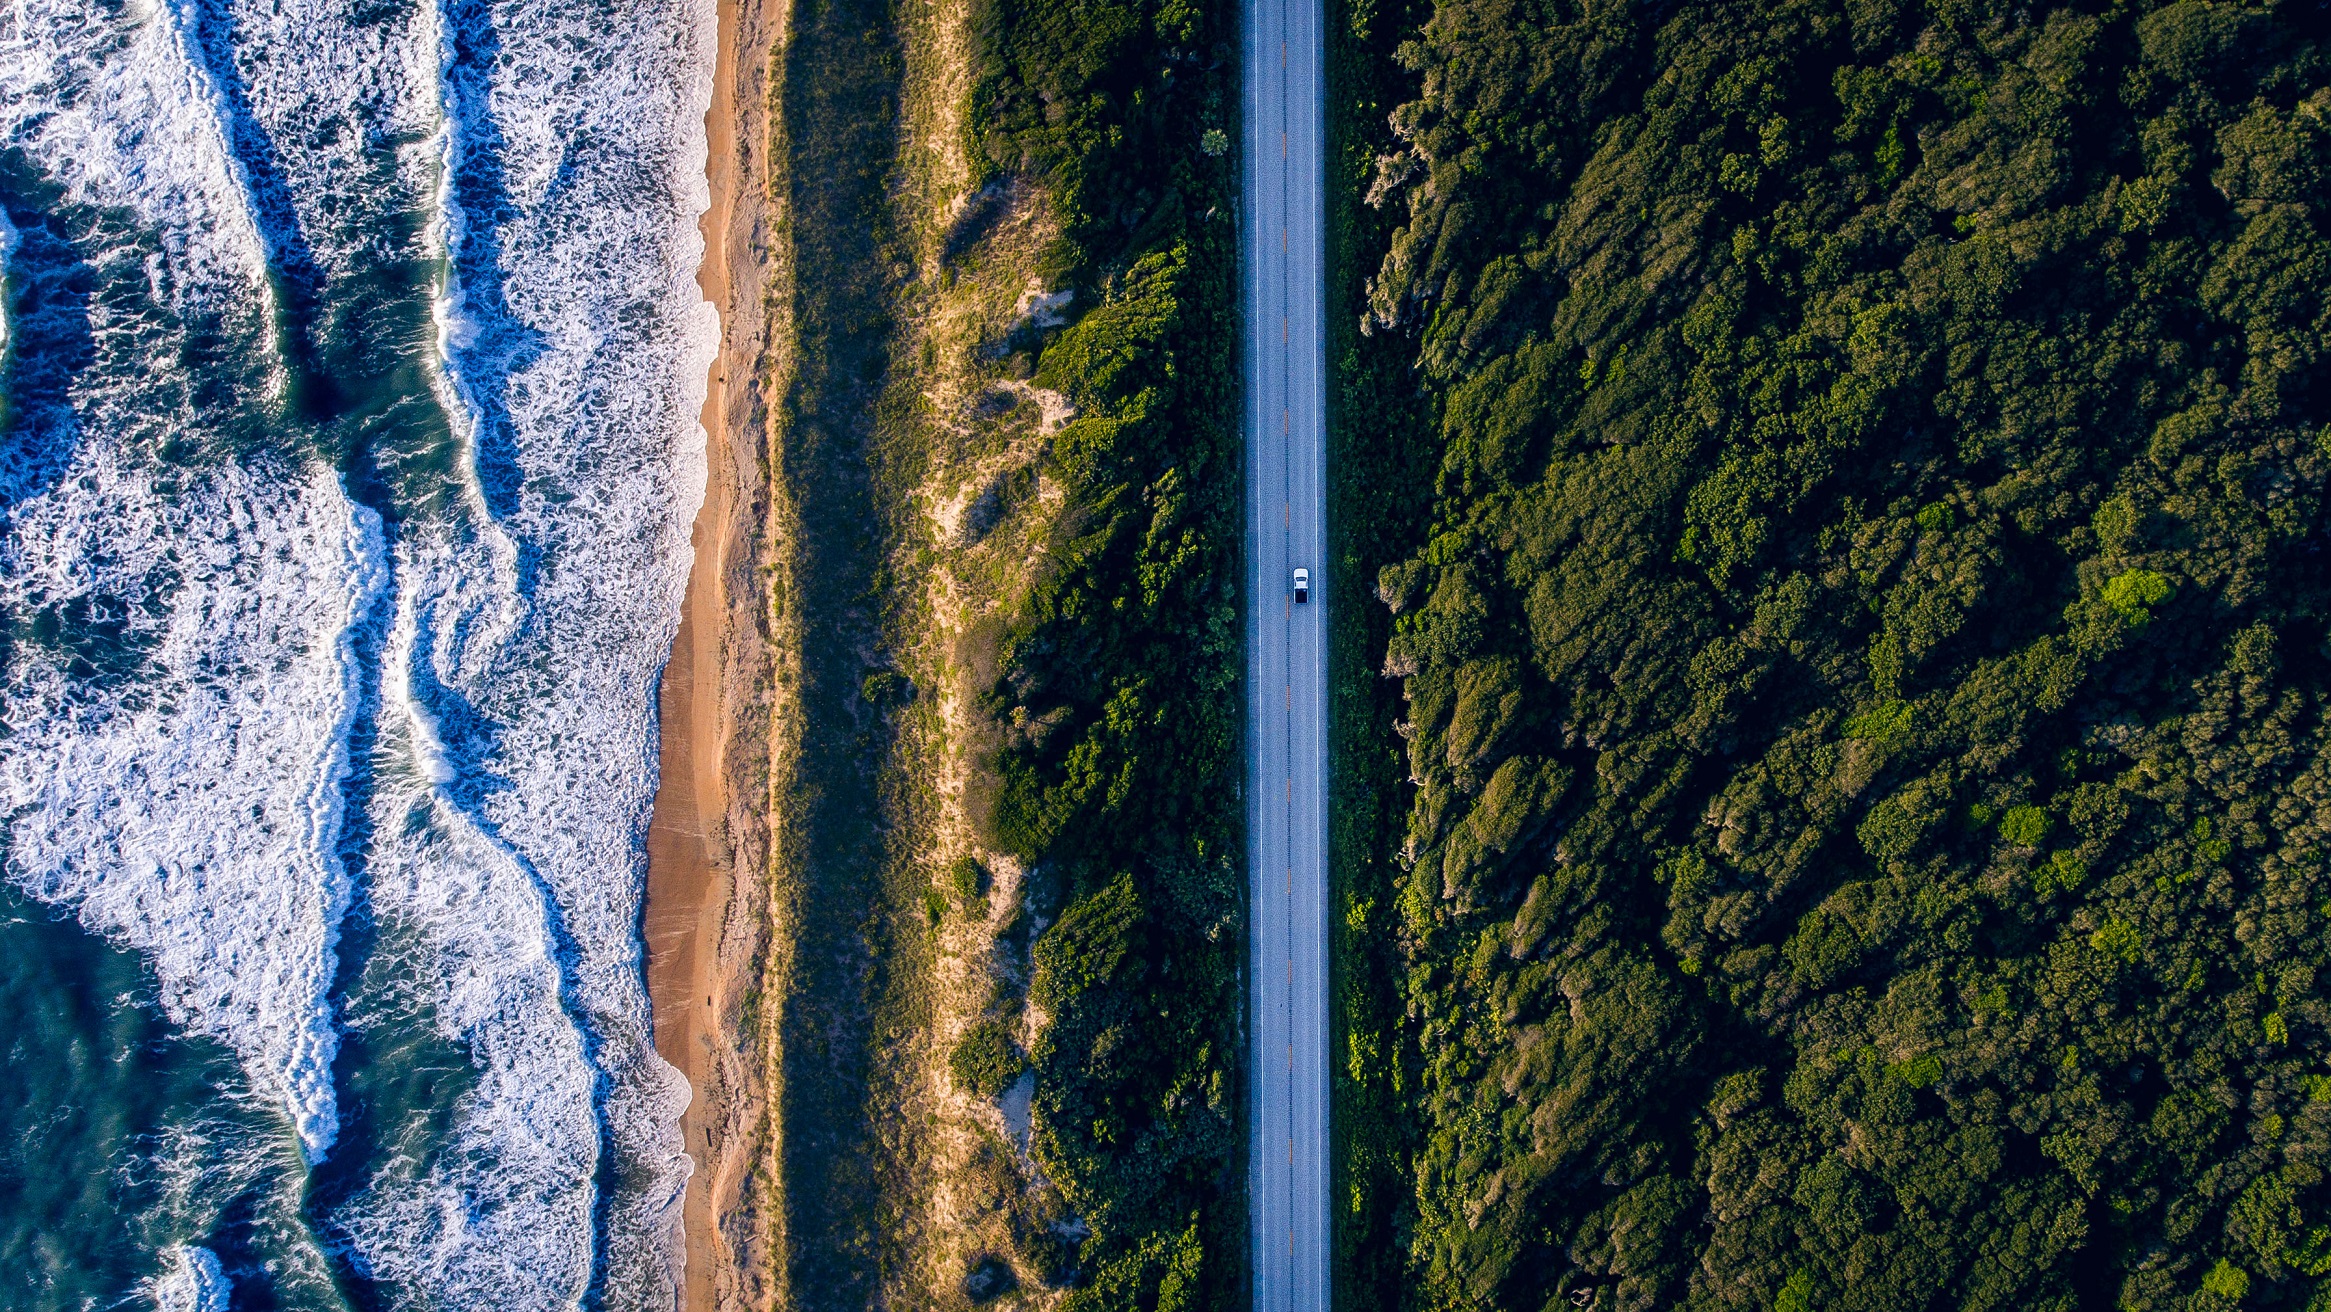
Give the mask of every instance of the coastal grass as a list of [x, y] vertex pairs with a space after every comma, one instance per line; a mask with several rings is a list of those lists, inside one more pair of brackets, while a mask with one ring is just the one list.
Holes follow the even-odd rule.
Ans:
[[774, 998], [759, 1001], [776, 1058], [770, 1242], [780, 1300], [798, 1306], [872, 1302], [896, 1204], [883, 1169], [894, 1128], [869, 1113], [870, 1100], [895, 1065], [894, 1038], [910, 1026], [918, 1000], [896, 987], [927, 949], [913, 925], [920, 908], [892, 876], [890, 721], [864, 698], [882, 632], [885, 568], [871, 423], [888, 363], [891, 292], [886, 181], [894, 149], [900, 58], [883, 0], [822, 0], [794, 5], [771, 71], [771, 196], [784, 250], [771, 294], [777, 358], [768, 452], [780, 555], [770, 581], [772, 630], [779, 637], [778, 741], [772, 791], [771, 899], [776, 927]]
[[971, 816], [994, 735], [975, 704], [977, 686], [995, 670], [993, 613], [1021, 592], [1059, 502], [1041, 495], [1039, 466], [1050, 412], [1066, 403], [1027, 384], [1003, 345], [1023, 323], [1041, 259], [1058, 234], [1042, 189], [1026, 178], [984, 179], [973, 169], [963, 126], [971, 50], [960, 10], [910, 2], [893, 12], [904, 61], [898, 155], [889, 197], [897, 276], [889, 373], [875, 419], [874, 483], [883, 502], [885, 610], [879, 664], [895, 729], [884, 804], [893, 829], [887, 868], [902, 897], [916, 898], [929, 950], [895, 980], [882, 1026], [896, 1037], [867, 1113], [897, 1126], [883, 1165], [889, 1222], [878, 1282], [890, 1305], [953, 1307], [1010, 1296], [1010, 1306], [1045, 1307], [1062, 1301], [1074, 1254], [1055, 1226], [1067, 1218], [999, 1105], [1023, 1071], [1034, 1022], [1025, 1005], [1029, 931], [1022, 866], [982, 843]]

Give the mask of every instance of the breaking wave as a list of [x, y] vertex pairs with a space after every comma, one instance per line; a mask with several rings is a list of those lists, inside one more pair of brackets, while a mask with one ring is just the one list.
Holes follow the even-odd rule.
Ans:
[[[10, 637], [0, 710], [6, 875], [23, 890], [142, 955], [169, 1020], [231, 1049], [315, 1177], [302, 1243], [390, 1307], [648, 1306], [670, 1301], [673, 1223], [688, 1167], [675, 1129], [686, 1086], [653, 1052], [639, 932], [646, 824], [655, 778], [655, 687], [672, 640], [705, 473], [698, 412], [718, 328], [694, 283], [715, 20], [709, 0], [379, 4], [374, 0], [169, 0], [112, 14], [76, 1], [23, 0], [1, 24], [0, 285], [37, 312], [0, 316], [0, 606]], [[223, 1306], [229, 1268], [205, 1243], [225, 1205], [184, 1207], [145, 1287], [166, 1308]]]
[[179, 1245], [170, 1250], [165, 1271], [153, 1283], [154, 1302], [160, 1312], [228, 1312], [232, 1292], [218, 1257], [206, 1248], [193, 1245]]
[[[20, 648], [4, 694], [9, 751], [0, 761], [0, 792], [11, 813], [11, 874], [36, 897], [73, 906], [86, 924], [147, 953], [160, 980], [162, 1007], [176, 1023], [225, 1040], [275, 1083], [306, 1153], [320, 1157], [338, 1133], [331, 1068], [338, 1044], [326, 995], [348, 891], [337, 849], [353, 690], [352, 626], [380, 589], [384, 566], [378, 517], [348, 502], [328, 473], [297, 479], [229, 468], [165, 497], [152, 474], [97, 451], [66, 490], [19, 509], [4, 593], [10, 610], [35, 617], [34, 642]], [[87, 677], [108, 662], [123, 663], [123, 678]]]

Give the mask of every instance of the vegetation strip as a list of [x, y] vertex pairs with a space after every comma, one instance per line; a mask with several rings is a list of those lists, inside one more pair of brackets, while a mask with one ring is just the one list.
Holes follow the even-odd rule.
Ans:
[[1346, 560], [1379, 563], [1380, 616], [1345, 630], [1346, 656], [1398, 681], [1400, 706], [1350, 693], [1340, 808], [1347, 1298], [1378, 1307], [2302, 1307], [2331, 1269], [2331, 1079], [2323, 1064], [2325, 681], [2323, 325], [2326, 51], [2297, 10], [2193, 3], [2052, 7], [1797, 1], [1636, 6], [1442, 0], [1417, 8], [1346, 4], [1339, 72], [1347, 117], [1345, 249], [1367, 279], [1339, 428]]
[[1234, 404], [1233, 11], [1184, 3], [943, 6], [797, 4], [771, 64], [774, 264], [769, 463], [776, 556], [764, 574], [774, 646], [768, 943], [742, 1024], [770, 1062], [774, 1091], [747, 1213], [773, 1302], [1193, 1308], [1235, 1304], [1243, 1268], [1238, 1163], [1240, 892], [1236, 735], [1238, 437]]

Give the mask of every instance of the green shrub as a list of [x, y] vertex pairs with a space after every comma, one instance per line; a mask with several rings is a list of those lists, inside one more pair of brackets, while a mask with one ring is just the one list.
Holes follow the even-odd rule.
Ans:
[[1025, 1067], [1025, 1061], [1001, 1021], [991, 1019], [975, 1023], [958, 1043], [950, 1057], [949, 1068], [956, 1086], [983, 1099], [997, 1098], [1016, 1081]]
[[2222, 1257], [2204, 1276], [2201, 1282], [2201, 1291], [2207, 1295], [2237, 1303], [2248, 1295], [2250, 1284], [2249, 1274]]
[[957, 906], [964, 915], [971, 918], [984, 918], [987, 913], [988, 871], [975, 857], [966, 854], [956, 859], [949, 867], [948, 882]]
[[2144, 939], [2140, 932], [2126, 921], [2116, 918], [2108, 921], [2088, 937], [2092, 947], [2127, 964], [2135, 964], [2144, 950]]
[[1136, 936], [1144, 916], [1132, 877], [1122, 873], [1111, 882], [1071, 904], [1034, 944], [1031, 996], [1038, 1005], [1054, 1012], [1081, 996], [1111, 981], [1128, 955], [1138, 950]]
[[1884, 746], [1905, 739], [1912, 727], [1912, 710], [1908, 704], [1897, 700], [1891, 700], [1849, 719], [1844, 726], [1844, 735], [1849, 738], [1869, 740]]
[[2052, 820], [2042, 808], [2028, 805], [2012, 807], [2001, 817], [1997, 829], [2002, 840], [2014, 846], [2029, 848], [2037, 847], [2045, 841], [2052, 827]]
[[2106, 583], [2102, 595], [2107, 604], [2133, 626], [2140, 626], [2150, 621], [2151, 608], [2168, 599], [2174, 587], [2164, 575], [2143, 569], [2132, 569], [2116, 576]]

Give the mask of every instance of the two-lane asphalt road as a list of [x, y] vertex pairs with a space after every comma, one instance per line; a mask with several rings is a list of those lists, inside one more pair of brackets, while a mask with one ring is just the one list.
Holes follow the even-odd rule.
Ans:
[[[1337, 594], [1324, 549], [1323, 92], [1322, 0], [1244, 0], [1244, 175], [1249, 588], [1248, 685], [1252, 1081], [1250, 1188], [1256, 1312], [1325, 1312], [1329, 1304], [1330, 1234], [1328, 1140], [1325, 612]], [[1290, 579], [1298, 567], [1311, 571], [1310, 604], [1295, 605]]]

